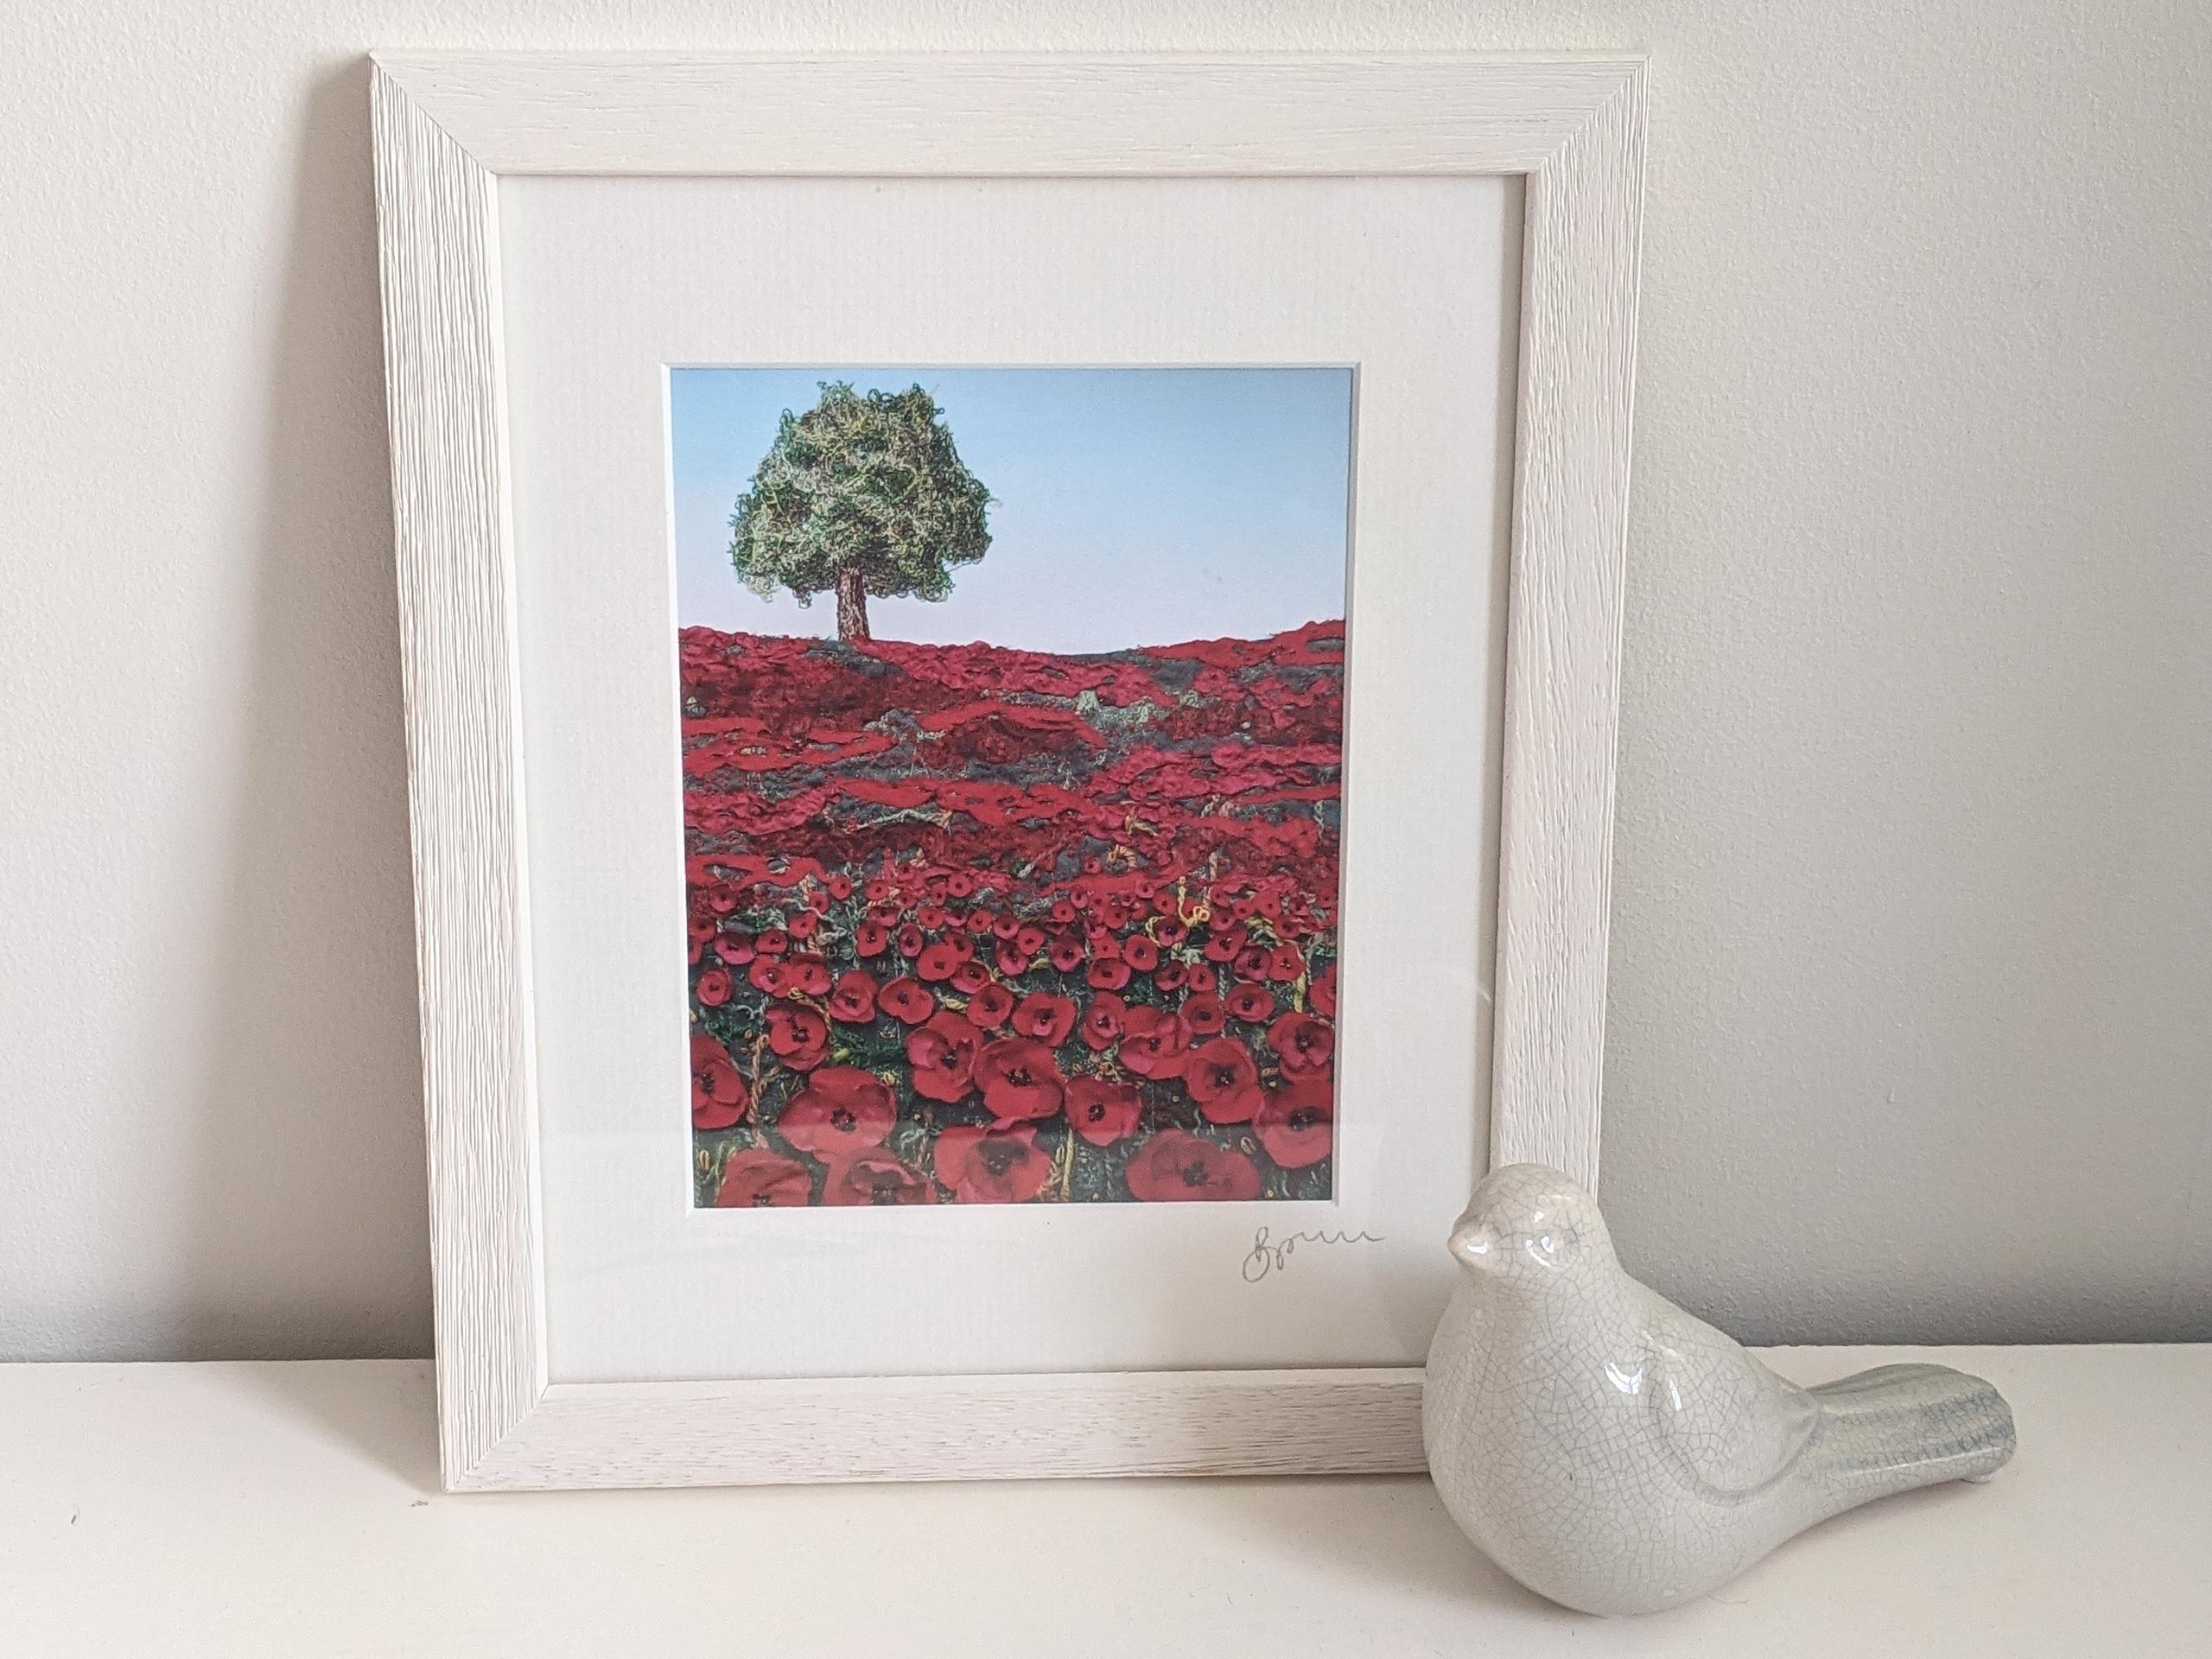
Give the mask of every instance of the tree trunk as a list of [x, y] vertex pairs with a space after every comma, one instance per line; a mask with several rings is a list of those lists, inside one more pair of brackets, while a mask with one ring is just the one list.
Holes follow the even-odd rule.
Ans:
[[868, 620], [866, 597], [861, 572], [856, 566], [846, 565], [839, 569], [836, 590], [838, 639], [846, 643], [868, 642], [871, 638]]

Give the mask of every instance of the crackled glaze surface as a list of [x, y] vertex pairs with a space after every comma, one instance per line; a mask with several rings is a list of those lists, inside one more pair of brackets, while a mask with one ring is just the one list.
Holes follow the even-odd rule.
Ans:
[[1711, 1591], [1813, 1522], [1881, 1496], [1953, 1479], [1985, 1478], [2007, 1462], [2016, 1444], [2011, 1410], [1991, 1384], [1936, 1364], [1887, 1366], [1808, 1390], [1782, 1379], [1726, 1334], [1683, 1312], [1622, 1271], [1594, 1201], [1562, 1173], [1523, 1163], [1497, 1169], [1481, 1183], [1449, 1240], [1463, 1277], [1431, 1344], [1422, 1426], [1432, 1474], [1449, 1511], [1478, 1546], [1529, 1588], [1573, 1608], [1610, 1615], [1655, 1611]]

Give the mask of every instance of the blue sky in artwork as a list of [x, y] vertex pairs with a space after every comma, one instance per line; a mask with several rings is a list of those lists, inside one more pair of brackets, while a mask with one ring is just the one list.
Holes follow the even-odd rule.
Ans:
[[730, 513], [772, 442], [781, 412], [811, 409], [823, 380], [849, 380], [861, 391], [923, 385], [938, 399], [964, 462], [992, 493], [990, 550], [980, 563], [957, 569], [949, 601], [870, 600], [870, 628], [880, 638], [927, 643], [987, 643], [1069, 653], [1228, 636], [1254, 638], [1344, 614], [1353, 375], [1349, 368], [676, 368], [670, 372], [673, 529], [680, 623], [769, 634], [835, 635], [835, 597], [760, 599], [741, 585], [728, 559]]

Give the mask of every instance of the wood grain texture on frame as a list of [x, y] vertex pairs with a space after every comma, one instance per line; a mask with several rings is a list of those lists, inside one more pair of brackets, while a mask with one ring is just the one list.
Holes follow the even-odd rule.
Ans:
[[554, 1384], [526, 1421], [465, 1483], [490, 1489], [958, 1478], [1413, 1471], [1425, 1467], [1419, 1432], [1420, 1371], [1398, 1368], [809, 1379], [734, 1383]]
[[1575, 135], [1528, 177], [1507, 647], [1492, 1096], [1492, 1164], [1540, 1160], [1566, 1171], [1594, 1192], [1598, 1181], [1620, 641], [1642, 188], [1643, 84], [1630, 74]]
[[408, 720], [444, 1474], [456, 1490], [1033, 1475], [1395, 1471], [1421, 1467], [1417, 1368], [548, 1385], [537, 1206], [519, 724], [499, 290], [496, 180], [502, 174], [1140, 177], [1319, 175], [1527, 175], [1505, 692], [1491, 1136], [1492, 1161], [1538, 1158], [1594, 1184], [1598, 1166], [1613, 772], [1643, 133], [1641, 61], [1625, 58], [654, 57], [379, 54], [373, 103]]
[[410, 788], [443, 1467], [472, 1469], [531, 1412], [544, 1386], [538, 1220], [534, 1178], [531, 1014], [523, 839], [522, 756], [505, 431], [495, 179], [380, 73], [373, 79], [373, 119]]

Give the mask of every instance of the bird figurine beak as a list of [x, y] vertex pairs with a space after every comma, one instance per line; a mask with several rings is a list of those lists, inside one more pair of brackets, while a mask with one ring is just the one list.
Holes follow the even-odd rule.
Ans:
[[1452, 1255], [1465, 1266], [1478, 1269], [1486, 1269], [1496, 1264], [1499, 1255], [1497, 1236], [1491, 1229], [1480, 1221], [1470, 1218], [1460, 1221], [1448, 1237], [1448, 1248]]

